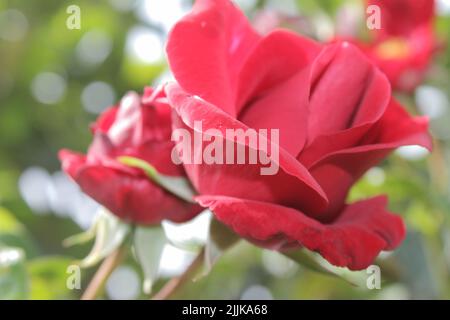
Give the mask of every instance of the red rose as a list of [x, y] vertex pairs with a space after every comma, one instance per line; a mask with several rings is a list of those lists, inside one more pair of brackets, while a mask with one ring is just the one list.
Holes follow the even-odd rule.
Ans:
[[142, 98], [134, 92], [128, 93], [121, 101], [119, 106], [109, 108], [103, 113], [92, 127], [94, 138], [87, 155], [80, 154], [66, 150], [61, 150], [59, 154], [63, 169], [67, 173], [77, 182], [83, 191], [122, 219], [127, 221], [144, 224], [155, 224], [164, 219], [180, 222], [188, 220], [194, 216], [199, 210], [198, 206], [186, 202], [162, 189], [148, 178], [142, 170], [125, 166], [116, 159], [121, 156], [129, 156], [142, 159], [154, 166], [159, 173], [170, 176], [184, 176], [183, 168], [174, 164], [171, 160], [171, 151], [174, 144], [170, 141], [171, 133], [171, 111], [161, 90], [147, 88]]
[[368, 5], [376, 5], [380, 7], [381, 11], [381, 18], [382, 22], [381, 29], [376, 31], [380, 35], [398, 36], [402, 37], [411, 33], [411, 31], [419, 26], [432, 24], [434, 19], [434, 13], [435, 5], [434, 0], [368, 0]]
[[[174, 128], [193, 131], [195, 121], [202, 121], [202, 130], [216, 129], [225, 137], [225, 129], [279, 129], [279, 172], [274, 175], [260, 175], [260, 165], [224, 164], [184, 164], [187, 174], [199, 193], [198, 202], [211, 209], [217, 218], [243, 237], [259, 245], [276, 249], [291, 247], [303, 247], [318, 252], [332, 264], [357, 269], [368, 267], [380, 251], [396, 248], [405, 236], [405, 228], [401, 218], [386, 211], [386, 197], [379, 197], [351, 204], [344, 203], [349, 189], [368, 169], [376, 164], [398, 146], [417, 143], [430, 149], [431, 143], [427, 130], [427, 119], [410, 117], [392, 97], [388, 79], [355, 47], [345, 42], [323, 46], [288, 31], [275, 30], [263, 38], [253, 31], [242, 13], [228, 0], [199, 0], [195, 4], [193, 11], [179, 22], [171, 32], [167, 47], [170, 67], [178, 83], [168, 84], [165, 89], [169, 102], [175, 111]], [[194, 150], [194, 154], [202, 154], [203, 150]]]
[[371, 34], [372, 38], [368, 44], [357, 40], [352, 40], [357, 45], [376, 63], [387, 76], [395, 88], [404, 91], [410, 91], [420, 84], [427, 70], [431, 59], [437, 48], [437, 42], [433, 31], [434, 15], [434, 0], [370, 0], [367, 5], [375, 5], [379, 6], [381, 14], [381, 29], [375, 29]]

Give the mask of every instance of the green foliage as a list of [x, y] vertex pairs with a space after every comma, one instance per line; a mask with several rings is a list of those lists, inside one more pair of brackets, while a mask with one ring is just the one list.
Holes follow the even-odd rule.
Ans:
[[69, 265], [74, 262], [66, 257], [49, 256], [47, 257], [39, 258], [28, 262], [26, 266], [30, 281], [30, 299], [38, 300], [61, 299], [73, 299], [75, 296], [72, 291], [67, 288], [66, 284], [68, 275], [66, 271]]
[[0, 247], [0, 299], [26, 299], [28, 296], [28, 279], [25, 267], [25, 254], [21, 249], [9, 247]]

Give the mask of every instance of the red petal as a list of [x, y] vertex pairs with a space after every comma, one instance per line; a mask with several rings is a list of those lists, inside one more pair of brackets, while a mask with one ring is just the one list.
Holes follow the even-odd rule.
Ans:
[[166, 105], [159, 105], [158, 108], [151, 105], [142, 105], [140, 96], [134, 92], [130, 92], [122, 99], [114, 122], [109, 129], [107, 134], [113, 145], [121, 148], [137, 146], [148, 141], [165, 141], [170, 140], [171, 129], [170, 108]]
[[409, 34], [409, 32], [420, 25], [429, 23], [433, 20], [434, 14], [434, 8], [435, 4], [434, 0], [369, 0], [369, 5], [376, 5], [380, 7], [381, 11], [381, 18], [382, 28], [377, 32], [381, 34], [387, 34], [400, 36]]
[[[279, 172], [274, 175], [260, 175], [261, 164], [210, 164], [184, 164], [187, 173], [197, 190], [202, 194], [218, 194], [270, 201], [296, 206], [308, 211], [322, 210], [326, 204], [326, 199], [320, 187], [302, 165], [284, 149], [278, 146], [279, 150]], [[174, 122], [174, 128], [188, 128], [192, 131], [194, 127], [194, 121], [202, 121], [203, 132], [211, 128], [221, 131], [221, 136], [226, 137], [226, 129], [241, 129], [245, 131], [249, 128], [242, 123], [228, 115], [214, 106], [202, 100], [187, 94], [176, 84], [171, 84], [166, 87], [166, 92], [171, 104], [180, 118], [178, 122]], [[248, 156], [249, 144], [246, 140], [246, 153]], [[195, 150], [200, 153], [204, 150]]]
[[323, 135], [334, 134], [346, 129], [374, 122], [380, 118], [389, 102], [390, 94], [390, 87], [389, 82], [381, 72], [354, 46], [346, 42], [329, 45], [323, 50], [321, 54], [314, 62], [313, 67], [312, 88], [310, 102], [310, 113], [308, 133], [308, 141], [310, 145], [316, 138]]
[[360, 126], [341, 131], [334, 134], [323, 135], [316, 138], [310, 145], [303, 149], [297, 158], [305, 167], [309, 168], [313, 164], [327, 155], [334, 152], [352, 147], [358, 144], [358, 143], [371, 126], [370, 124]]
[[371, 130], [366, 136], [366, 139], [360, 144], [373, 144], [373, 148], [396, 148], [405, 145], [419, 145], [425, 147], [431, 151], [432, 147], [432, 139], [428, 131], [428, 117], [411, 117], [405, 109], [395, 100], [391, 99], [389, 106], [381, 119], [373, 126]]
[[82, 154], [71, 151], [66, 149], [63, 149], [59, 151], [58, 156], [62, 164], [62, 169], [73, 178], [75, 177], [78, 171], [81, 167], [85, 165], [86, 161], [86, 156]]
[[294, 157], [301, 151], [306, 141], [307, 135], [308, 108], [309, 90], [309, 68], [306, 68], [267, 92], [246, 108], [244, 109], [239, 118], [240, 121], [249, 127], [255, 129], [274, 129], [279, 131], [280, 146], [287, 150]]
[[166, 219], [176, 222], [181, 222], [189, 220], [199, 212], [199, 208], [173, 196], [166, 192], [146, 178], [142, 177], [129, 175], [120, 171], [101, 166], [86, 166], [79, 170], [77, 174], [74, 178], [84, 192], [122, 219], [131, 222], [145, 224], [156, 224]]
[[252, 29], [244, 15], [229, 0], [200, 0], [195, 2], [192, 12], [175, 25], [169, 36], [167, 47], [167, 52], [171, 69], [176, 79], [185, 90], [197, 93], [205, 100], [218, 106], [223, 110], [231, 115], [236, 115], [234, 103], [235, 87], [238, 73], [246, 57], [259, 39], [259, 35]]
[[382, 250], [391, 250], [398, 246], [405, 236], [405, 227], [400, 217], [392, 214], [385, 209], [386, 203], [386, 197], [379, 197], [361, 201], [345, 207], [339, 219], [330, 224], [323, 224], [307, 216], [301, 212], [290, 208], [268, 203], [218, 196], [199, 196], [198, 200], [200, 204], [211, 209], [219, 220], [229, 226], [239, 235], [251, 241], [261, 244], [265, 243], [273, 249], [283, 249], [286, 245], [290, 247], [293, 242], [308, 249], [319, 253], [333, 265], [347, 267], [352, 270], [359, 270], [368, 267]]
[[106, 109], [98, 118], [95, 123], [91, 125], [91, 129], [93, 133], [96, 133], [97, 131], [101, 132], [106, 133], [114, 122], [118, 108], [116, 107], [111, 107], [107, 109]]
[[306, 140], [310, 81], [309, 66], [313, 59], [320, 51], [320, 46], [315, 42], [284, 30], [277, 30], [262, 39], [251, 53], [240, 74], [237, 104], [239, 114], [238, 119], [250, 127], [257, 129], [280, 129], [280, 145], [293, 155], [297, 155], [303, 147]]
[[325, 191], [330, 201], [330, 205], [327, 211], [322, 212], [317, 218], [323, 221], [331, 221], [338, 215], [343, 205], [349, 189], [368, 169], [375, 165], [388, 155], [395, 148], [406, 145], [420, 145], [429, 149], [432, 147], [432, 140], [428, 132], [428, 121], [424, 118], [413, 118], [396, 102], [392, 100], [384, 115], [367, 133], [357, 146], [336, 151], [325, 156], [310, 166], [310, 172], [320, 184]]
[[292, 76], [306, 68], [319, 53], [321, 48], [319, 44], [307, 38], [304, 38], [292, 32], [283, 30], [276, 30], [261, 39], [249, 56], [242, 68], [239, 74], [239, 81], [237, 101], [238, 111], [240, 110], [255, 97], [259, 97], [271, 88], [288, 79]]

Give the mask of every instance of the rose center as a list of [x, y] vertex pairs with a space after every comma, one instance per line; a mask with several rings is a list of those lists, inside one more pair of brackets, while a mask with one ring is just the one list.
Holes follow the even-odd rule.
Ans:
[[375, 50], [378, 56], [383, 59], [401, 59], [406, 58], [409, 54], [411, 50], [409, 43], [405, 39], [401, 38], [391, 38], [381, 43], [377, 46]]

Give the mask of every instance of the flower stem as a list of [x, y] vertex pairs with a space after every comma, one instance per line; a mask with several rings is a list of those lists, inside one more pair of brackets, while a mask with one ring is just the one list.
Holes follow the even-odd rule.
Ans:
[[175, 277], [168, 281], [159, 292], [156, 293], [152, 298], [152, 300], [165, 300], [169, 298], [180, 288], [187, 282], [193, 278], [198, 269], [203, 263], [205, 249], [203, 248], [198, 254], [191, 264], [189, 266], [184, 273], [177, 277]]
[[441, 141], [436, 138], [433, 142], [433, 151], [429, 160], [429, 169], [431, 173], [432, 182], [438, 191], [440, 191], [445, 197], [448, 186], [448, 171], [446, 165], [446, 159], [444, 147]]
[[106, 258], [104, 260], [96, 272], [82, 296], [80, 300], [94, 300], [99, 294], [102, 291], [107, 279], [118, 265], [122, 262], [126, 255], [128, 247], [126, 244], [126, 241], [114, 251]]

